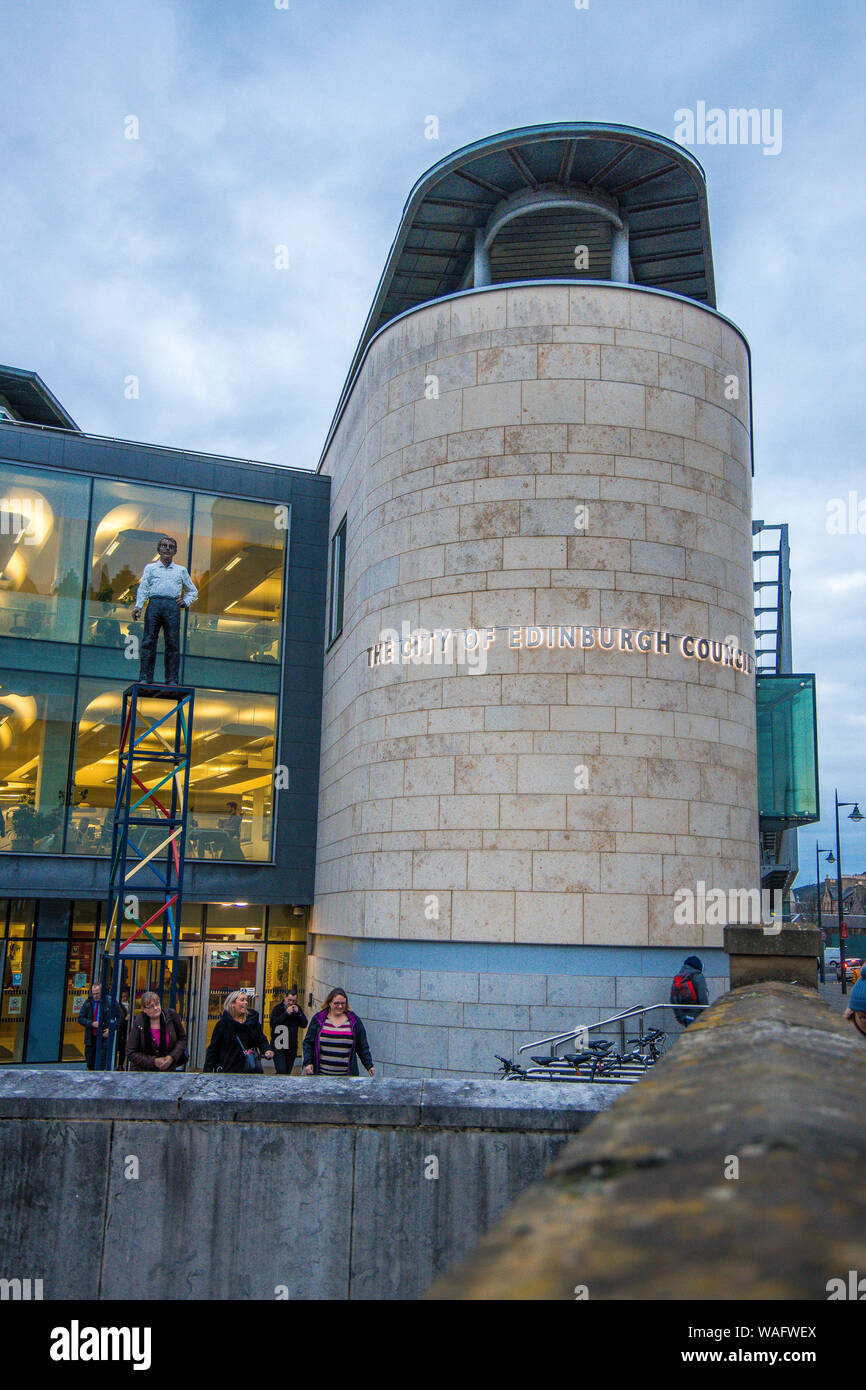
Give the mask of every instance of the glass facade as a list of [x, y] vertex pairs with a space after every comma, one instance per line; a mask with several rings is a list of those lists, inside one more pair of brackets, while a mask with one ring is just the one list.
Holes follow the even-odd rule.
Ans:
[[815, 679], [813, 675], [757, 675], [757, 737], [759, 813], [762, 824], [775, 823], [781, 827], [812, 823], [819, 819]]
[[[196, 686], [187, 858], [265, 862], [272, 860], [274, 789], [289, 509], [283, 505], [0, 464], [0, 852], [103, 856], [109, 853], [123, 689], [137, 678], [142, 623], [130, 617], [142, 567], [157, 557], [156, 544], [163, 533], [178, 540], [177, 562], [189, 569], [200, 596], [181, 624], [181, 678]], [[160, 652], [155, 676], [163, 676]]]

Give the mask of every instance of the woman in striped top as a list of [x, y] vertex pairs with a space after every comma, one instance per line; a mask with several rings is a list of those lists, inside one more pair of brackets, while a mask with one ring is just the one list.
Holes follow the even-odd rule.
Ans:
[[374, 1076], [374, 1066], [363, 1022], [348, 1008], [348, 997], [344, 990], [335, 987], [327, 996], [323, 1009], [312, 1017], [304, 1038], [304, 1071], [305, 1075], [359, 1076], [358, 1057], [371, 1076]]

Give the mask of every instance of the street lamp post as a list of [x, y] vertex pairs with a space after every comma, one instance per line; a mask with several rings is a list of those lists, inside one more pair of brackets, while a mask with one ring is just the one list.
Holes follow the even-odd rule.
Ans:
[[845, 959], [845, 940], [843, 934], [843, 919], [842, 876], [839, 813], [840, 808], [854, 807], [848, 818], [856, 822], [864, 819], [859, 809], [859, 803], [840, 803], [838, 799], [838, 791], [835, 791], [836, 864], [837, 874], [837, 903], [840, 944], [840, 960], [841, 986], [843, 995], [847, 994], [847, 985]]
[[818, 928], [821, 935], [821, 953], [819, 959], [819, 979], [822, 984], [826, 982], [825, 967], [825, 958], [822, 917], [822, 894], [820, 878], [820, 865], [819, 858], [822, 853], [828, 853], [828, 863], [833, 863], [833, 852], [819, 847], [816, 840], [816, 887], [817, 921]]

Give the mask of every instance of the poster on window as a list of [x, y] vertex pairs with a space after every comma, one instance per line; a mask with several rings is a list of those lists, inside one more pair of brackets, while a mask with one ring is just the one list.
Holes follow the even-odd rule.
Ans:
[[10, 996], [8, 1000], [8, 1005], [7, 1012], [8, 1016], [20, 1016], [22, 1012], [22, 1004], [23, 996]]

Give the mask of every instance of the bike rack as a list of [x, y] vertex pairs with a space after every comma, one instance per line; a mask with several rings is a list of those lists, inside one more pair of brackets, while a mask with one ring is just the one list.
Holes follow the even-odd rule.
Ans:
[[[658, 1010], [669, 1010], [682, 1009], [683, 1005], [668, 1003], [661, 1003], [648, 1006], [638, 1005], [592, 1024], [578, 1026], [570, 1031], [549, 1037], [535, 1040], [518, 1048], [518, 1056], [549, 1045], [555, 1057], [559, 1047], [576, 1040], [585, 1038], [590, 1032], [619, 1023], [621, 1052], [625, 1052], [625, 1021], [634, 1018], [641, 1018]], [[526, 1068], [526, 1079], [532, 1080], [545, 1079], [554, 1081], [585, 1082], [589, 1079], [578, 1075], [571, 1064], [563, 1060], [544, 1066]], [[630, 1084], [644, 1076], [654, 1063], [650, 1063], [645, 1067], [635, 1066], [623, 1068], [621, 1076], [616, 1078], [604, 1077], [595, 1080], [593, 1084]], [[689, 1012], [703, 1011], [711, 1005], [688, 1005]]]

